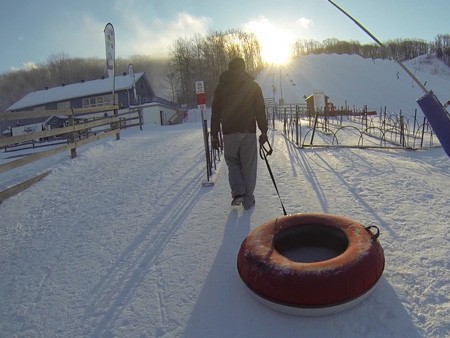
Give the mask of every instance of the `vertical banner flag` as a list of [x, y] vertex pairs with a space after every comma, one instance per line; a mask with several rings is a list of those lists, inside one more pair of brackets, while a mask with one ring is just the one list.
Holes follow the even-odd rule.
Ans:
[[105, 36], [106, 56], [107, 68], [108, 72], [108, 76], [112, 78], [114, 77], [115, 52], [115, 35], [113, 25], [109, 22], [105, 27], [104, 32]]

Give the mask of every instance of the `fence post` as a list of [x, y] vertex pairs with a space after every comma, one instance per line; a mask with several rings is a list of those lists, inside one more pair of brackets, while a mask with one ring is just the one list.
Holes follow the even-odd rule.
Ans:
[[[74, 144], [75, 142], [75, 125], [74, 112], [72, 107], [71, 111], [71, 115], [68, 116], [68, 118], [69, 126], [73, 127], [73, 131], [69, 133], [68, 137], [69, 143], [70, 144]], [[77, 156], [76, 147], [72, 148], [71, 149], [71, 159], [76, 158]]]
[[400, 142], [403, 147], [405, 147], [405, 136], [404, 123], [404, 119], [402, 115], [400, 115]]
[[316, 113], [315, 118], [312, 134], [310, 142], [311, 147], [313, 144], [314, 137], [316, 129], [318, 123], [318, 119], [319, 117], [318, 113]]
[[205, 152], [206, 162], [206, 166], [207, 180], [208, 184], [210, 182], [210, 178], [212, 175], [212, 168], [210, 155], [209, 142], [209, 135], [207, 125], [207, 120], [204, 116], [203, 108], [201, 109], [202, 123], [203, 135]]
[[139, 124], [140, 130], [143, 130], [143, 116], [142, 107], [141, 107], [139, 108], [138, 108]]
[[416, 130], [416, 124], [418, 127], [417, 116], [417, 108], [415, 109], [414, 120], [413, 135], [415, 134]]
[[296, 105], [296, 144], [298, 147], [299, 143], [299, 107], [300, 106]]
[[120, 140], [120, 125], [118, 119], [119, 115], [118, 114], [118, 109], [114, 109], [114, 117], [118, 118], [117, 119], [117, 121], [112, 124], [111, 127], [114, 131], [115, 129], [117, 130], [116, 135], [116, 140]]
[[274, 107], [272, 109], [272, 124], [274, 131], [275, 129], [275, 121], [276, 109], [276, 105], [274, 105]]
[[210, 155], [209, 144], [209, 134], [207, 130], [207, 119], [203, 120], [204, 141], [205, 143], [206, 163], [207, 171], [207, 179], [209, 182], [211, 175], [212, 177], [212, 168]]
[[423, 146], [424, 139], [425, 127], [427, 118], [425, 117], [424, 116], [422, 128], [421, 143], [421, 149]]

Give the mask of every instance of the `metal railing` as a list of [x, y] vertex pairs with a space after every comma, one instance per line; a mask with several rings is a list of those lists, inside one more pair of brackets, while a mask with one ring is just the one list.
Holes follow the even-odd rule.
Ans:
[[[275, 122], [282, 123], [284, 135], [293, 143], [300, 147], [326, 146], [367, 147], [384, 147], [389, 148], [396, 147], [408, 149], [414, 149], [437, 146], [438, 141], [425, 117], [419, 117], [416, 110], [414, 116], [407, 117], [400, 112], [400, 114], [393, 114], [381, 109], [379, 113], [375, 111], [369, 111], [366, 106], [360, 110], [338, 109], [320, 112], [308, 111], [304, 105], [299, 104], [286, 107], [266, 107], [266, 113], [275, 129]], [[316, 137], [320, 132], [320, 138]]]

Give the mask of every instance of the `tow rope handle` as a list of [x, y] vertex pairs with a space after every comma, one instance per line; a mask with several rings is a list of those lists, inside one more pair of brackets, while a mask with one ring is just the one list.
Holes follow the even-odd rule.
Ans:
[[[269, 142], [270, 141], [266, 141], [264, 144], [260, 144], [260, 149], [259, 151], [261, 159], [264, 159], [268, 169], [271, 178], [276, 191], [282, 207], [285, 216], [287, 216], [287, 212], [286, 211], [277, 187], [271, 168], [267, 159], [267, 156], [271, 155], [273, 151], [272, 147]], [[268, 150], [265, 146], [266, 142], [269, 148]]]
[[[272, 154], [273, 152], [272, 146], [270, 145], [269, 141], [267, 141], [263, 144], [260, 144], [260, 155], [261, 159], [266, 159], [266, 156], [268, 156]], [[266, 144], [266, 142], [269, 147], [269, 149], [265, 149], [267, 148], [264, 146]]]
[[[368, 226], [364, 228], [366, 229], [364, 230], [366, 230], [371, 233], [371, 237], [373, 241], [376, 241], [378, 239], [380, 232], [379, 233], [379, 228], [376, 226]], [[375, 235], [371, 230], [371, 229], [375, 229]]]

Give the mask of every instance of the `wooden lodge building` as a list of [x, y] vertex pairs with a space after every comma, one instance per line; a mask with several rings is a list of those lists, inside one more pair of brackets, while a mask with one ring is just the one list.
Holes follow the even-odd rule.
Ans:
[[[113, 79], [104, 77], [100, 79], [64, 85], [32, 92], [27, 95], [7, 108], [7, 112], [42, 110], [53, 110], [105, 106], [114, 104], [112, 92], [113, 86]], [[172, 124], [180, 122], [177, 104], [156, 96], [144, 72], [130, 74], [126, 73], [115, 77], [115, 102], [119, 105], [120, 111], [125, 111], [132, 107], [142, 107], [144, 124], [157, 124], [161, 125]], [[59, 124], [63, 123], [66, 117], [58, 115], [51, 118], [47, 118], [9, 121], [0, 125], [2, 134], [7, 135], [10, 129], [20, 126], [27, 128], [33, 125], [51, 123], [52, 127], [42, 125], [42, 128], [55, 127]]]

